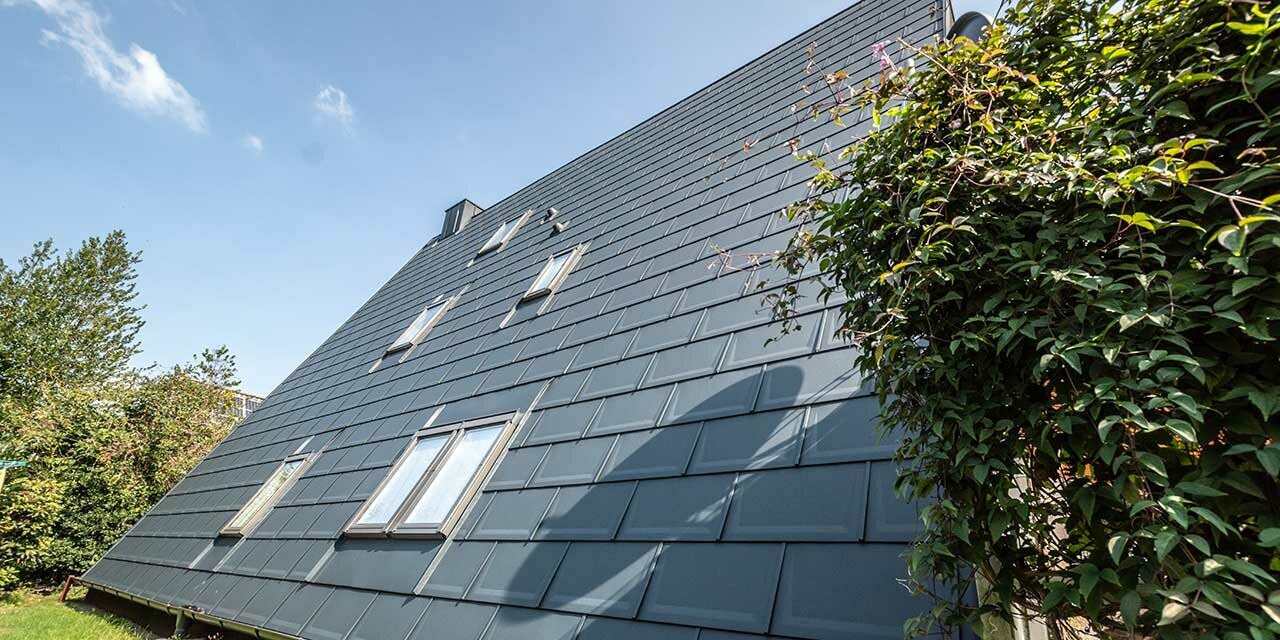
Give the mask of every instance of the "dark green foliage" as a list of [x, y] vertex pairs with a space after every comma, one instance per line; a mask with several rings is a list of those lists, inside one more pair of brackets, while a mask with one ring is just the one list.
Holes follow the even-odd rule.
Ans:
[[11, 268], [0, 259], [0, 347], [0, 397], [29, 398], [51, 384], [63, 386], [93, 383], [120, 371], [138, 351], [136, 335], [142, 326], [140, 307], [134, 306], [136, 270], [141, 255], [128, 250], [123, 232], [114, 231], [104, 239], [90, 238], [78, 250], [58, 257], [50, 239], [35, 245], [33, 252]]
[[852, 107], [872, 108], [884, 125], [846, 151], [839, 169], [823, 168], [814, 182], [820, 194], [788, 212], [810, 222], [781, 259], [794, 272], [815, 261], [828, 273], [827, 288], [849, 294], [842, 317], [862, 348], [856, 365], [877, 380], [885, 427], [903, 434], [901, 491], [939, 499], [925, 511], [926, 528], [908, 562], [918, 586], [939, 578], [965, 588], [975, 567], [986, 592], [982, 610], [955, 604], [955, 593], [940, 593], [935, 617], [952, 624], [1017, 607], [1040, 612], [1062, 633], [1082, 619], [1107, 636], [1273, 638], [1280, 630], [1280, 250], [1280, 17], [1276, 4], [1217, 0], [1026, 0], [979, 44], [962, 41], [916, 51], [916, 67], [889, 65]]
[[87, 568], [228, 432], [233, 423], [234, 360], [224, 348], [202, 353], [193, 363], [158, 372], [130, 370], [127, 360], [138, 351], [139, 308], [132, 306], [134, 270], [139, 255], [129, 252], [119, 231], [103, 241], [91, 238], [76, 252], [57, 258], [50, 242], [41, 243], [14, 271], [0, 264], [0, 446], [0, 459], [26, 460], [30, 466], [12, 471], [0, 492], [0, 592], [19, 584], [54, 584]]

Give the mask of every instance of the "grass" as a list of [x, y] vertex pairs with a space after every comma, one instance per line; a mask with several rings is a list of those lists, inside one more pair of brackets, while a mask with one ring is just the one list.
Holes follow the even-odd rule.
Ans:
[[0, 600], [0, 640], [151, 640], [155, 636], [121, 618], [96, 609], [82, 602], [84, 589], [74, 590], [66, 603], [58, 603], [58, 594], [40, 595], [27, 592], [15, 593]]

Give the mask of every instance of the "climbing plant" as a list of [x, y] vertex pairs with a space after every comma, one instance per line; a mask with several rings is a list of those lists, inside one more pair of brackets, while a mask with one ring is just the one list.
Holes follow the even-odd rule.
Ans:
[[[786, 212], [804, 224], [777, 262], [795, 274], [817, 265], [826, 293], [843, 293], [842, 324], [858, 345], [856, 366], [875, 381], [882, 403], [881, 427], [901, 435], [899, 492], [926, 500], [922, 531], [907, 559], [913, 588], [938, 596], [915, 630], [1025, 612], [1067, 635], [1083, 630], [1110, 637], [1191, 637], [1263, 640], [1280, 634], [1280, 214], [1280, 5], [1246, 0], [1025, 0], [1010, 8], [979, 42], [960, 39], [888, 56], [880, 46], [878, 79], [811, 108], [816, 117], [872, 118], [872, 131], [827, 163], [797, 148], [797, 156], [818, 166], [811, 196]], [[782, 316], [793, 308], [785, 293], [774, 301]], [[847, 74], [830, 72], [827, 84], [846, 82]]]

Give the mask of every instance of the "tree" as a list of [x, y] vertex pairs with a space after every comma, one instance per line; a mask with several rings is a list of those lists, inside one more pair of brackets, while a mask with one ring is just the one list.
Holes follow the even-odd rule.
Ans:
[[29, 466], [11, 475], [0, 495], [0, 591], [21, 584], [50, 584], [87, 568], [228, 432], [234, 423], [235, 361], [225, 347], [200, 354], [191, 362], [163, 371], [130, 369], [128, 359], [139, 351], [140, 307], [133, 306], [136, 254], [128, 251], [123, 234], [115, 231], [104, 242], [93, 238], [66, 256], [56, 257], [51, 242], [43, 242], [13, 270], [0, 263], [0, 293], [4, 314], [0, 326], [0, 457], [27, 460]]
[[136, 266], [141, 254], [128, 250], [123, 232], [114, 231], [104, 239], [87, 239], [78, 250], [59, 257], [50, 239], [36, 244], [32, 253], [11, 268], [0, 259], [0, 397], [28, 401], [40, 390], [56, 386], [94, 385], [117, 374], [139, 350], [137, 335], [142, 326], [141, 307], [132, 305], [136, 297]]
[[[1280, 212], [1280, 6], [1241, 0], [1024, 0], [978, 43], [962, 40], [911, 51], [917, 65], [900, 65], [883, 56], [880, 79], [852, 101], [812, 106], [815, 115], [869, 108], [879, 126], [843, 153], [838, 167], [801, 153], [819, 167], [814, 195], [788, 212], [806, 223], [779, 261], [795, 275], [811, 263], [822, 267], [824, 291], [848, 294], [840, 318], [861, 347], [855, 364], [878, 384], [884, 427], [902, 434], [900, 492], [932, 500], [907, 564], [917, 590], [941, 583], [936, 608], [920, 623], [963, 623], [1020, 608], [1042, 616], [1059, 634], [1075, 633], [1071, 620], [1087, 620], [1094, 632], [1117, 637], [1274, 638], [1280, 631]], [[980, 606], [959, 597], [976, 579], [985, 585]], [[792, 306], [784, 295], [775, 306], [784, 317]]]

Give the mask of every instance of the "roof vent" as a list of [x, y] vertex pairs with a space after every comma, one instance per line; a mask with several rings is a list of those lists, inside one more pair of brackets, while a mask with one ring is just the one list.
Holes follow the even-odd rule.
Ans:
[[448, 236], [462, 231], [472, 218], [484, 210], [466, 198], [456, 204], [446, 209], [441, 237]]

